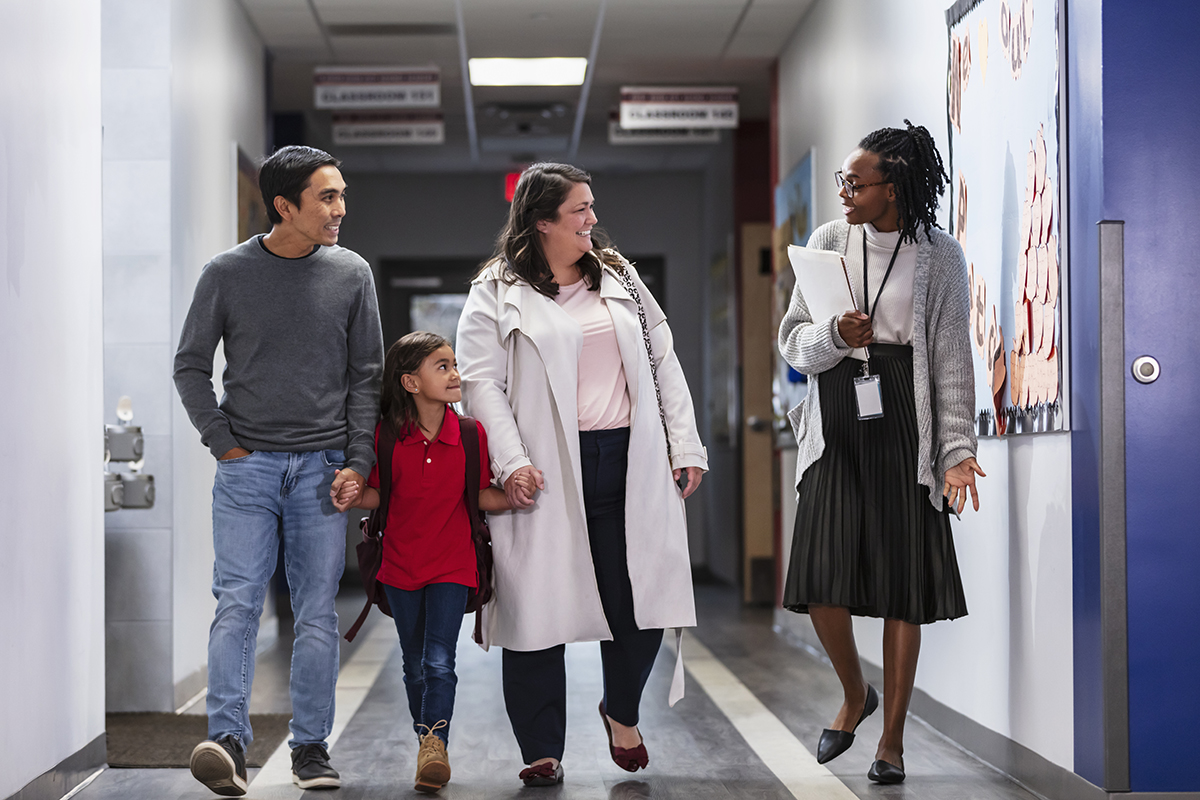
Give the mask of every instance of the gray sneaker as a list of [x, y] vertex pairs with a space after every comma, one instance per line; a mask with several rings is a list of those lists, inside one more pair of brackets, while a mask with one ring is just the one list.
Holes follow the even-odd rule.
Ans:
[[341, 786], [339, 773], [330, 766], [328, 750], [320, 744], [310, 744], [296, 747], [291, 751], [292, 765], [292, 782], [303, 789], [337, 788]]
[[247, 779], [244, 750], [240, 740], [230, 734], [215, 741], [203, 741], [195, 747], [190, 757], [190, 770], [193, 776], [216, 794], [227, 796], [241, 796], [247, 793]]

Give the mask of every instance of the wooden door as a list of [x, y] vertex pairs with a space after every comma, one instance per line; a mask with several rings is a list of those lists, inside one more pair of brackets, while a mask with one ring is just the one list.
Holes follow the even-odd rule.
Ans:
[[776, 337], [772, 322], [772, 226], [767, 223], [746, 223], [741, 230], [740, 274], [741, 304], [740, 310], [742, 422], [741, 472], [742, 476], [743, 584], [745, 602], [770, 604], [775, 602], [775, 464], [772, 398], [773, 355]]

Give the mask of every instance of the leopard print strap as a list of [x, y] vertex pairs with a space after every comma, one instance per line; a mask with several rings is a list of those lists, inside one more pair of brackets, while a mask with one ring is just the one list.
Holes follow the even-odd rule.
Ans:
[[661, 393], [648, 325], [647, 319], [639, 291], [628, 270], [629, 262], [613, 249], [606, 252], [615, 256], [618, 262], [615, 270], [624, 287], [633, 299], [636, 305], [643, 335], [643, 339], [649, 360], [656, 396], [660, 419], [663, 428], [669, 463], [671, 458], [671, 449], [670, 438], [665, 416]]

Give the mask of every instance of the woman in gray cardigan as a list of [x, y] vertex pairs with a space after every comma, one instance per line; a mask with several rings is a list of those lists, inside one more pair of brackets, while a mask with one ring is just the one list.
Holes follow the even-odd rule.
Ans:
[[[822, 764], [850, 748], [857, 725], [878, 707], [878, 695], [862, 676], [850, 617], [865, 616], [884, 618], [884, 730], [868, 778], [879, 783], [903, 782], [903, 730], [914, 681], [923, 624], [967, 614], [948, 517], [963, 510], [968, 490], [978, 511], [976, 441], [973, 425], [974, 379], [969, 339], [969, 287], [964, 256], [958, 242], [936, 226], [936, 208], [948, 178], [929, 132], [906, 121], [906, 129], [883, 128], [864, 138], [835, 175], [846, 221], [830, 222], [814, 231], [808, 246], [844, 253], [857, 309], [815, 321], [798, 287], [779, 331], [779, 350], [790, 365], [810, 376], [808, 396], [789, 415], [799, 444], [797, 517], [783, 603], [790, 610], [808, 614], [844, 688], [844, 703], [831, 728], [823, 731], [816, 754]], [[853, 349], [866, 348], [865, 362]]]

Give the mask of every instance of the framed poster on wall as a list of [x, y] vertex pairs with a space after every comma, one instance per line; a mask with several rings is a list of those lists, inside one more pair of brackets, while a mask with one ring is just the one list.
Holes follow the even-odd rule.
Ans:
[[[814, 154], [811, 148], [775, 189], [774, 204], [773, 261], [774, 267], [773, 328], [777, 331], [789, 306], [796, 278], [787, 255], [787, 246], [792, 245], [805, 246], [815, 226], [816, 215], [814, 193]], [[773, 410], [779, 435], [786, 438], [791, 436], [791, 427], [785, 422], [787, 412], [803, 399], [807, 391], [807, 378], [789, 365], [776, 351], [774, 355], [775, 367], [773, 377]]]
[[271, 231], [271, 225], [258, 183], [258, 168], [253, 160], [235, 142], [233, 146], [235, 166], [235, 178], [237, 243], [244, 242], [252, 236]]
[[971, 337], [974, 344], [977, 421], [979, 435], [999, 435], [1066, 430], [1068, 424], [1064, 397], [1065, 361], [1065, 262], [1060, 221], [1063, 178], [1059, 105], [1059, 0], [960, 0], [946, 11], [949, 42], [947, 86], [951, 230], [963, 248], [968, 263], [971, 297]]

